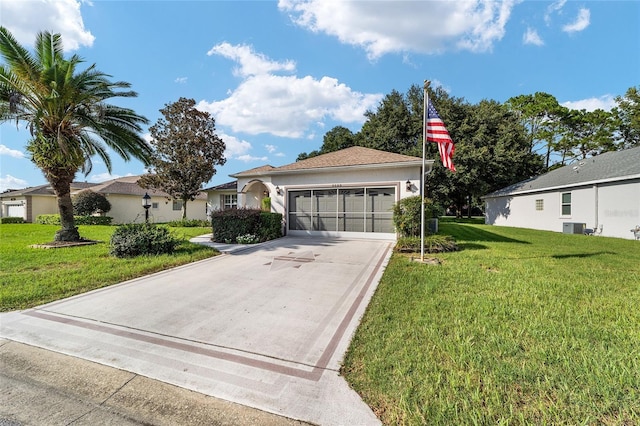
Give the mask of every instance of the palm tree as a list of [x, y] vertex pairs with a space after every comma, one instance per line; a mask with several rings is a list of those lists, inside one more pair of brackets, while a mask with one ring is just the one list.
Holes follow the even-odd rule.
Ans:
[[92, 167], [91, 157], [97, 155], [102, 159], [110, 173], [112, 164], [106, 148], [110, 148], [126, 160], [137, 158], [148, 166], [152, 148], [141, 136], [141, 125], [149, 123], [147, 119], [131, 110], [106, 103], [108, 99], [115, 97], [136, 97], [137, 93], [129, 90], [130, 84], [126, 82], [111, 82], [108, 75], [96, 70], [95, 64], [82, 71], [76, 70], [83, 60], [76, 55], [64, 59], [61, 35], [43, 31], [36, 36], [35, 56], [21, 46], [5, 27], [0, 27], [0, 49], [4, 62], [0, 67], [0, 123], [13, 120], [26, 123], [30, 131], [31, 138], [26, 146], [32, 161], [43, 173], [56, 195], [62, 228], [56, 232], [55, 241], [76, 241], [81, 239], [74, 222], [70, 188], [77, 172], [81, 171], [87, 176]]

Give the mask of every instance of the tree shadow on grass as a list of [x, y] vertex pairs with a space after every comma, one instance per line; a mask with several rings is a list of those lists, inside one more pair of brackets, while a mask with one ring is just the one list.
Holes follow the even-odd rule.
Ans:
[[529, 242], [511, 238], [495, 233], [486, 230], [479, 227], [460, 224], [449, 223], [441, 225], [441, 233], [452, 235], [458, 242], [458, 246], [467, 245], [471, 249], [478, 249], [487, 248], [479, 244], [474, 244], [477, 242], [505, 242], [521, 244], [532, 244]]
[[557, 259], [576, 258], [584, 258], [602, 255], [605, 254], [617, 254], [617, 253], [609, 251], [598, 251], [600, 252], [584, 253], [562, 254], [558, 254], [552, 255], [549, 257]]

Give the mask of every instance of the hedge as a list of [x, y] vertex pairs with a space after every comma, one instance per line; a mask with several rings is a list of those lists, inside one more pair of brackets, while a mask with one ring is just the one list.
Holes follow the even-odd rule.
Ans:
[[212, 212], [211, 221], [213, 233], [213, 241], [223, 243], [238, 243], [237, 238], [241, 236], [244, 241], [248, 240], [248, 236], [255, 236], [254, 241], [262, 242], [278, 238], [282, 236], [282, 215], [278, 213], [265, 212], [258, 209], [246, 209], [237, 209], [221, 210]]
[[1, 218], [0, 219], [0, 223], [5, 224], [11, 224], [20, 223], [24, 223], [24, 219], [21, 217], [3, 217]]
[[[76, 225], [111, 225], [113, 218], [106, 216], [74, 216], [74, 220]], [[38, 224], [53, 225], [61, 225], [59, 214], [44, 214], [36, 216], [36, 222], [34, 222]]]

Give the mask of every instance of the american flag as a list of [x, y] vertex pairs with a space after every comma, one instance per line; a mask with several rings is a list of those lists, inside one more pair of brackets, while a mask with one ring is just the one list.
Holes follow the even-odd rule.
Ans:
[[441, 118], [429, 99], [428, 106], [426, 124], [426, 141], [438, 143], [438, 146], [441, 159], [444, 166], [453, 172], [456, 171], [452, 158], [455, 151], [455, 146]]

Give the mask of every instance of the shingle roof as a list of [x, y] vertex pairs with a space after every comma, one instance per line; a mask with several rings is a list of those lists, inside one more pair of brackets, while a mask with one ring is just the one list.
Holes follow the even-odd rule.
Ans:
[[[90, 188], [95, 192], [106, 194], [111, 194], [134, 195], [142, 197], [146, 192], [150, 195], [161, 196], [171, 198], [170, 195], [163, 191], [152, 189], [146, 189], [139, 186], [137, 182], [142, 177], [138, 175], [139, 176], [127, 176], [107, 181]], [[195, 198], [197, 199], [206, 198], [206, 194], [202, 192]]]
[[[12, 190], [0, 194], [0, 197], [14, 196], [35, 195], [49, 195], [53, 196], [54, 194], [53, 190], [49, 184], [42, 185], [16, 190]], [[96, 183], [80, 182], [72, 182], [71, 187], [72, 191], [84, 189], [91, 188], [97, 185]]]
[[418, 157], [414, 157], [400, 154], [387, 152], [358, 146], [348, 148], [324, 154], [282, 166], [278, 167], [266, 166], [241, 172], [231, 175], [233, 177], [260, 175], [283, 172], [309, 170], [318, 170], [342, 167], [361, 166], [371, 166], [385, 164], [399, 164], [404, 163], [421, 164], [422, 159]]
[[536, 192], [551, 189], [578, 186], [587, 184], [635, 178], [640, 178], [640, 147], [619, 151], [609, 152], [561, 167], [550, 172], [512, 185], [489, 194], [482, 198], [491, 198], [521, 193]]
[[206, 188], [202, 191], [211, 191], [218, 190], [216, 191], [231, 190], [237, 190], [237, 181], [232, 181], [215, 186], [207, 188]]

